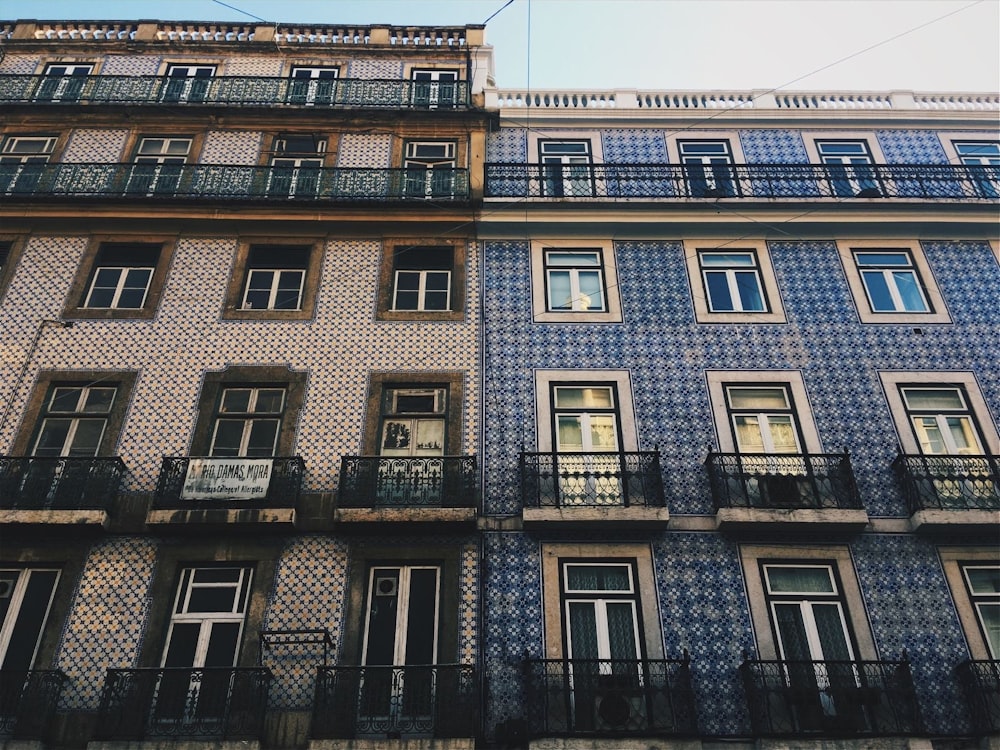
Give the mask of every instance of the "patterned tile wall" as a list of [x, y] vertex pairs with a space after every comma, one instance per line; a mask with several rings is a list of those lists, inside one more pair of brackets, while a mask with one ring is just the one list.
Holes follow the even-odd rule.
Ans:
[[118, 130], [103, 130], [77, 129], [71, 133], [61, 157], [61, 162], [72, 163], [93, 163], [116, 162], [123, 160], [124, 147], [129, 131], [124, 129]]
[[402, 61], [386, 60], [372, 60], [354, 59], [348, 62], [346, 78], [363, 79], [384, 79], [397, 80], [402, 77], [403, 65]]
[[653, 129], [617, 129], [602, 131], [602, 148], [605, 163], [632, 164], [662, 164], [668, 162], [663, 130]]
[[285, 61], [281, 59], [258, 57], [234, 57], [226, 60], [219, 70], [219, 75], [231, 76], [281, 77], [285, 71]]
[[880, 130], [876, 132], [879, 144], [887, 163], [908, 164], [946, 164], [948, 160], [940, 139], [936, 132], [920, 130]]
[[134, 76], [151, 76], [159, 74], [162, 58], [157, 56], [141, 55], [109, 55], [102, 60], [98, 74], [109, 75]]
[[391, 166], [392, 136], [388, 134], [356, 134], [346, 133], [341, 136], [337, 156], [337, 167], [386, 168]]
[[[295, 451], [306, 460], [305, 490], [331, 491], [339, 474], [340, 456], [360, 453], [369, 372], [446, 370], [466, 373], [462, 453], [477, 454], [479, 427], [479, 384], [472, 374], [478, 365], [478, 308], [470, 303], [466, 321], [439, 323], [376, 323], [375, 312], [380, 245], [374, 241], [329, 241], [326, 245], [315, 321], [220, 321], [237, 245], [235, 238], [187, 237], [179, 239], [156, 317], [150, 321], [77, 321], [71, 330], [46, 325], [34, 347], [26, 374], [17, 391], [11, 415], [20, 415], [39, 369], [139, 370], [118, 450], [129, 469], [125, 490], [153, 488], [163, 455], [186, 455], [195, 426], [202, 374], [234, 365], [282, 365], [308, 373], [307, 394], [299, 420]], [[7, 399], [41, 320], [58, 320], [87, 242], [85, 237], [34, 237], [28, 244], [0, 306], [13, 356], [1, 366], [6, 375], [0, 397]], [[475, 244], [468, 245], [468, 300], [479, 297], [478, 255]], [[20, 417], [8, 420], [0, 434], [1, 445], [11, 445]]]
[[244, 132], [230, 131], [211, 131], [206, 134], [199, 159], [199, 163], [208, 164], [256, 165], [259, 161], [262, 145], [263, 134], [255, 131]]
[[740, 144], [747, 163], [807, 163], [809, 160], [801, 134], [796, 131], [777, 129], [757, 129], [739, 131]]
[[0, 58], [0, 73], [19, 75], [30, 75], [35, 73], [38, 69], [41, 57], [37, 55], [30, 55], [10, 54]]
[[117, 537], [99, 541], [90, 551], [73, 599], [57, 651], [54, 666], [67, 674], [67, 683], [62, 693], [60, 708], [67, 710], [97, 710], [106, 670], [110, 668], [130, 668], [136, 665], [143, 639], [150, 602], [149, 593], [155, 566], [157, 543], [150, 538]]

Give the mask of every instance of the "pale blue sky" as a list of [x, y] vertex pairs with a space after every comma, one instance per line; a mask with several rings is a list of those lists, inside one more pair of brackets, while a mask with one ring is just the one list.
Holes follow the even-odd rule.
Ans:
[[503, 8], [487, 25], [487, 41], [496, 48], [497, 85], [502, 88], [571, 89], [635, 88], [647, 90], [710, 89], [745, 90], [781, 87], [787, 90], [894, 90], [995, 92], [1000, 89], [1000, 0], [515, 0], [506, 8], [506, 0], [225, 0], [225, 5], [215, 0], [0, 0], [0, 19], [128, 20], [132, 19], [250, 21], [252, 16], [283, 23], [389, 23], [399, 25], [460, 25], [481, 23]]

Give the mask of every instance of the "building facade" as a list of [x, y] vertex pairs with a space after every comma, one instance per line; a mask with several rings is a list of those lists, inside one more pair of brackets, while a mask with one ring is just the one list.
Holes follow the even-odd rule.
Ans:
[[1, 24], [0, 95], [0, 602], [0, 732], [7, 743], [56, 748], [239, 742], [267, 748], [812, 746], [992, 747], [1000, 732], [1000, 437], [1000, 246], [996, 225], [1000, 178], [997, 94], [497, 91], [484, 29], [21, 21]]

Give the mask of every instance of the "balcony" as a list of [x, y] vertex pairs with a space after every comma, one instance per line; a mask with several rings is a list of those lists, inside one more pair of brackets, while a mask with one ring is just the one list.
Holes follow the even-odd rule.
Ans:
[[747, 660], [740, 667], [754, 734], [760, 736], [816, 735], [833, 737], [902, 735], [920, 733], [921, 722], [908, 661], [757, 661]]
[[56, 710], [59, 695], [66, 678], [62, 672], [53, 670], [22, 671], [18, 670], [0, 670], [0, 741], [7, 739], [22, 740], [43, 740]]
[[125, 471], [125, 466], [119, 457], [56, 458], [15, 457], [0, 457], [0, 522], [30, 524], [34, 523], [106, 526]]
[[701, 165], [639, 164], [562, 165], [511, 163], [487, 163], [485, 197], [578, 200], [658, 199], [688, 202], [702, 202], [723, 199], [739, 201], [774, 201], [807, 200], [811, 201], [932, 200], [981, 201], [985, 204], [994, 203], [1000, 195], [1000, 166], [876, 164], [856, 166], [800, 164], [722, 164], [705, 167]]
[[322, 168], [192, 164], [78, 163], [46, 163], [0, 164], [0, 193], [9, 201], [17, 199], [112, 199], [126, 201], [257, 201], [281, 203], [360, 202], [382, 203], [432, 200], [436, 202], [461, 202], [470, 199], [468, 169]]
[[709, 452], [705, 463], [716, 512], [716, 526], [721, 530], [739, 531], [798, 527], [804, 530], [853, 532], [861, 530], [869, 521], [861, 503], [848, 454], [750, 454]]
[[421, 522], [470, 524], [475, 522], [478, 505], [478, 478], [476, 456], [346, 456], [342, 459], [335, 521], [349, 523], [406, 523]]
[[189, 105], [247, 107], [307, 107], [327, 110], [332, 109], [467, 110], [470, 105], [468, 81], [424, 81], [373, 79], [302, 79], [254, 76], [213, 76], [201, 78], [184, 78], [164, 76], [124, 76], [120, 75], [60, 76], [2, 74], [0, 78], [0, 104], [32, 103], [46, 105], [86, 104], [93, 105], [163, 106]]
[[596, 524], [640, 528], [663, 528], [669, 523], [669, 512], [666, 506], [658, 451], [636, 452], [621, 452], [583, 453], [521, 453], [520, 470], [524, 526], [528, 528], [546, 524], [558, 523], [566, 526]]
[[178, 457], [164, 457], [152, 509], [147, 516], [147, 524], [293, 524], [305, 469], [304, 462], [299, 456], [264, 458]]
[[312, 739], [411, 738], [471, 738], [477, 735], [479, 702], [476, 671], [471, 665], [429, 665], [425, 666], [343, 666], [319, 668], [311, 733]]
[[270, 671], [264, 668], [170, 668], [166, 669], [109, 669], [101, 700], [96, 735], [102, 740], [188, 739], [235, 740], [252, 740], [260, 738], [267, 706]]
[[524, 663], [527, 731], [530, 737], [560, 736], [565, 737], [602, 737], [694, 735], [698, 732], [688, 658], [680, 660], [529, 660]]
[[968, 660], [956, 667], [956, 673], [967, 697], [974, 729], [977, 733], [986, 735], [1000, 732], [1000, 660], [984, 660], [978, 661]]
[[995, 532], [997, 513], [1000, 508], [1000, 457], [991, 455], [968, 456], [924, 455], [899, 455], [893, 463], [893, 469], [901, 487], [911, 516], [910, 521], [912, 530], [925, 532], [946, 531], [984, 531]]

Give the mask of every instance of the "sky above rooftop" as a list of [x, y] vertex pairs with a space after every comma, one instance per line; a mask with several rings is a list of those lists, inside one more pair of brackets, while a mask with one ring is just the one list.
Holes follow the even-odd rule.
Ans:
[[77, 20], [163, 20], [340, 24], [463, 25], [487, 23], [486, 41], [495, 47], [496, 84], [503, 89], [541, 89], [742, 90], [779, 88], [794, 91], [837, 90], [892, 90], [997, 92], [1000, 88], [1000, 0], [509, 0], [336, 0], [0, 0], [0, 19]]

